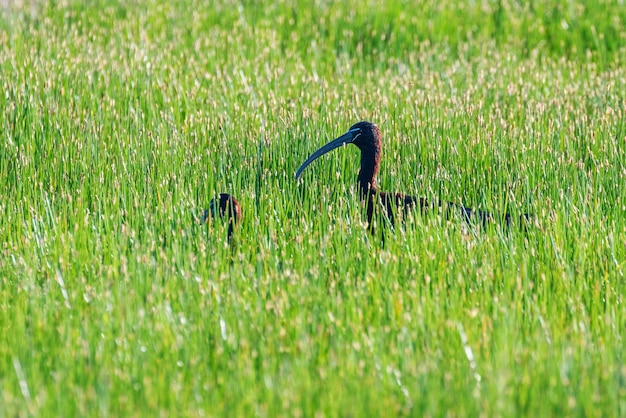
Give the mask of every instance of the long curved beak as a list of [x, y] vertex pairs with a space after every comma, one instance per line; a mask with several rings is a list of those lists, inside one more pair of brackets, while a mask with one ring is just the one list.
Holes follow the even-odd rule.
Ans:
[[301, 174], [307, 166], [311, 164], [314, 160], [331, 151], [346, 144], [353, 143], [356, 138], [360, 135], [361, 129], [351, 129], [343, 135], [335, 139], [321, 147], [308, 157], [308, 159], [300, 166], [295, 175], [295, 178], [298, 179]]

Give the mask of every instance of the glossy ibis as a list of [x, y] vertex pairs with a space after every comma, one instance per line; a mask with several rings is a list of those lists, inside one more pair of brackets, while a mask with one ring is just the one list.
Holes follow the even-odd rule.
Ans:
[[228, 218], [228, 229], [227, 236], [229, 243], [231, 239], [236, 225], [240, 223], [242, 218], [242, 214], [240, 204], [232, 195], [225, 193], [221, 193], [218, 198], [212, 199], [209, 205], [209, 208], [205, 210], [202, 221], [203, 223], [207, 221], [209, 216], [214, 218], [219, 217], [223, 219]]
[[[323, 155], [345, 144], [354, 144], [361, 150], [361, 165], [357, 180], [361, 198], [366, 204], [368, 227], [373, 234], [373, 218], [376, 206], [380, 205], [385, 216], [393, 227], [396, 213], [419, 207], [423, 212], [430, 208], [439, 207], [445, 209], [446, 218], [453, 212], [458, 211], [468, 223], [478, 222], [484, 225], [493, 220], [494, 216], [488, 212], [480, 210], [474, 210], [455, 203], [444, 203], [440, 202], [433, 204], [425, 199], [400, 193], [382, 192], [377, 190], [376, 178], [380, 168], [381, 151], [382, 147], [381, 132], [377, 125], [367, 121], [362, 121], [353, 125], [346, 133], [323, 146], [316, 151], [300, 166], [295, 175], [296, 180], [308, 165]], [[508, 213], [501, 217], [508, 227], [511, 222], [511, 217]]]

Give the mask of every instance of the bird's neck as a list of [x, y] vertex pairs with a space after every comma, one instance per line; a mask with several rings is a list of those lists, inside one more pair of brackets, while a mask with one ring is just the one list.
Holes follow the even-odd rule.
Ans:
[[362, 192], [366, 192], [376, 189], [376, 177], [378, 173], [380, 162], [380, 147], [371, 147], [373, 148], [361, 150], [361, 166], [357, 180], [359, 186]]

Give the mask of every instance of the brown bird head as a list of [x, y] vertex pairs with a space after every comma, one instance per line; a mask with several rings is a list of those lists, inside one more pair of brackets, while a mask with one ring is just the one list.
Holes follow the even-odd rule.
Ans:
[[234, 232], [234, 229], [237, 224], [241, 222], [242, 216], [241, 208], [239, 203], [232, 195], [225, 193], [221, 193], [218, 198], [212, 199], [209, 205], [209, 209], [205, 209], [203, 221], [207, 220], [209, 215], [216, 218], [228, 219], [228, 239], [230, 240]]
[[323, 146], [316, 151], [300, 166], [295, 175], [296, 179], [300, 176], [304, 169], [315, 160], [325, 154], [345, 144], [354, 144], [361, 150], [361, 168], [357, 180], [362, 191], [371, 190], [376, 189], [376, 177], [378, 173], [380, 164], [381, 148], [382, 143], [380, 130], [377, 125], [367, 121], [362, 121], [353, 125], [346, 133]]

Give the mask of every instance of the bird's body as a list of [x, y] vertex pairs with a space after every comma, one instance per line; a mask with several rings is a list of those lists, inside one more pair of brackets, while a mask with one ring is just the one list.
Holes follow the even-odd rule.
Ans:
[[232, 195], [226, 193], [222, 193], [216, 198], [212, 199], [209, 205], [209, 208], [204, 211], [203, 222], [207, 221], [209, 216], [214, 218], [218, 217], [224, 219], [228, 219], [228, 228], [227, 237], [230, 242], [236, 226], [236, 225], [240, 223], [242, 218], [242, 214], [240, 204]]
[[[355, 145], [361, 150], [361, 164], [357, 179], [361, 200], [365, 202], [367, 217], [370, 230], [373, 233], [373, 219], [379, 206], [382, 210], [383, 214], [390, 223], [394, 225], [397, 213], [419, 208], [423, 212], [437, 208], [443, 211], [446, 217], [455, 212], [459, 212], [468, 222], [475, 222], [486, 224], [494, 219], [491, 213], [480, 210], [474, 210], [458, 204], [441, 202], [432, 203], [423, 198], [392, 192], [383, 192], [378, 190], [376, 180], [380, 167], [382, 143], [382, 136], [379, 127], [371, 122], [364, 121], [354, 124], [346, 133], [323, 146], [312, 154], [300, 167], [296, 173], [296, 179], [300, 176], [302, 172], [308, 165], [321, 156], [339, 147], [350, 143]], [[504, 222], [508, 225], [512, 219], [508, 213], [502, 217]]]

